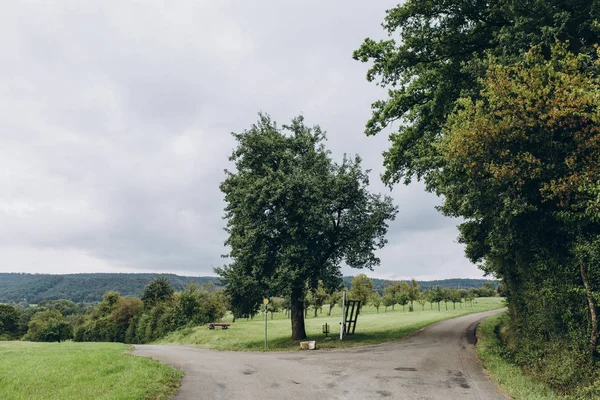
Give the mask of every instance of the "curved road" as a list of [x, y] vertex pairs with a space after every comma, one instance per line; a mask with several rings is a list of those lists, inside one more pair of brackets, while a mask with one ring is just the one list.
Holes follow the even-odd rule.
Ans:
[[289, 352], [269, 352], [263, 353], [214, 351], [182, 346], [136, 345], [134, 354], [151, 357], [182, 369], [186, 372], [176, 399], [233, 399], [237, 400], [324, 399], [465, 399], [506, 399], [484, 373], [475, 355], [474, 345], [475, 341], [474, 330], [480, 320], [501, 310], [469, 315], [441, 322], [426, 328], [403, 340], [376, 345], [344, 349]]

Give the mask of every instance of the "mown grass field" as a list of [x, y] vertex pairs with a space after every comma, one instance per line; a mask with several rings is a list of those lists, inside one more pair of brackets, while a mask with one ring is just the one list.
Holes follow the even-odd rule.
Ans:
[[15, 400], [43, 399], [47, 400], [118, 399], [152, 399], [156, 400], [169, 399], [178, 388], [183, 372], [153, 360], [130, 355], [129, 346], [115, 343], [76, 343], [70, 342], [56, 343], [0, 342], [0, 399]]
[[556, 400], [564, 398], [557, 395], [549, 388], [543, 384], [535, 381], [533, 378], [523, 373], [520, 367], [510, 363], [501, 357], [499, 341], [495, 331], [495, 329], [503, 315], [499, 314], [488, 318], [479, 325], [477, 329], [477, 353], [483, 366], [488, 370], [492, 378], [498, 383], [499, 387], [513, 399], [518, 400]]
[[[355, 334], [347, 337], [344, 341], [338, 341], [341, 310], [339, 306], [334, 307], [331, 316], [327, 316], [328, 306], [323, 307], [323, 311], [313, 318], [314, 311], [309, 311], [309, 316], [305, 321], [307, 334], [310, 340], [316, 340], [318, 348], [348, 347], [378, 343], [400, 339], [426, 326], [439, 321], [463, 315], [500, 308], [505, 306], [503, 298], [479, 298], [475, 304], [456, 304], [456, 310], [451, 302], [446, 305], [441, 304], [441, 311], [437, 311], [437, 303], [432, 306], [427, 302], [424, 309], [415, 302], [415, 312], [402, 311], [402, 306], [396, 305], [394, 312], [389, 307], [386, 313], [381, 306], [378, 314], [374, 307], [365, 307], [359, 316]], [[205, 326], [189, 328], [175, 332], [156, 342], [160, 344], [187, 344], [210, 349], [229, 350], [260, 351], [264, 349], [264, 315], [258, 315], [253, 320], [237, 319], [228, 330], [210, 330]], [[273, 321], [268, 315], [268, 350], [295, 350], [299, 347], [297, 342], [291, 340], [291, 323], [284, 313], [275, 313]], [[330, 327], [332, 340], [325, 340], [325, 336], [322, 332], [322, 327], [326, 322]], [[232, 318], [228, 314], [224, 322], [232, 323]]]

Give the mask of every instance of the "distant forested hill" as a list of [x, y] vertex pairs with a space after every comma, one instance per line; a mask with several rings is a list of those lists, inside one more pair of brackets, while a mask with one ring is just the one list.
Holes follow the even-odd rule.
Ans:
[[[469, 289], [473, 288], [477, 289], [482, 287], [487, 282], [491, 283], [496, 289], [500, 283], [496, 280], [478, 279], [472, 279], [455, 278], [451, 279], [426, 281], [418, 281], [421, 292], [436, 287], [456, 289]], [[390, 283], [398, 282], [395, 281], [371, 278], [373, 282], [375, 290], [382, 295], [384, 288]], [[346, 288], [350, 289], [353, 276], [347, 276], [343, 278]]]
[[[145, 286], [151, 281], [161, 276], [166, 276], [172, 283], [176, 290], [181, 290], [191, 282], [195, 282], [199, 284], [211, 282], [218, 286], [218, 277], [189, 277], [167, 274], [99, 273], [93, 273], [58, 275], [40, 274], [6, 273], [0, 273], [0, 303], [7, 302], [19, 302], [26, 301], [31, 304], [36, 304], [43, 300], [68, 299], [78, 303], [85, 302], [99, 302], [107, 291], [116, 291], [125, 296], [140, 296]], [[418, 282], [422, 291], [437, 286], [448, 288], [480, 288], [487, 281], [497, 287], [498, 281], [479, 279], [448, 279], [444, 280]], [[375, 290], [381, 293], [389, 281], [378, 279], [373, 279]], [[343, 278], [346, 287], [350, 288], [352, 276], [348, 276]]]
[[0, 273], [0, 302], [17, 302], [26, 301], [31, 304], [36, 304], [43, 300], [68, 299], [78, 303], [83, 302], [96, 302], [101, 301], [103, 294], [109, 291], [116, 291], [125, 296], [140, 296], [145, 286], [151, 281], [161, 276], [167, 277], [171, 282], [176, 290], [181, 290], [191, 282], [195, 282], [199, 284], [211, 282], [217, 284], [219, 279], [215, 277], [187, 277], [170, 274], [97, 273], [72, 274], [64, 275], [6, 273]]

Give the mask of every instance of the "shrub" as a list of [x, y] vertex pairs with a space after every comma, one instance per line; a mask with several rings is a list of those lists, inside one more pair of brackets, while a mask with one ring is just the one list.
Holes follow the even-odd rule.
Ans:
[[20, 336], [19, 331], [19, 319], [20, 315], [19, 310], [15, 307], [11, 305], [5, 304], [0, 304], [0, 340], [11, 340], [16, 338]]
[[47, 310], [35, 314], [31, 319], [29, 323], [29, 328], [23, 340], [33, 341], [48, 342], [66, 340], [71, 338], [73, 334], [72, 328], [65, 317], [58, 310]]

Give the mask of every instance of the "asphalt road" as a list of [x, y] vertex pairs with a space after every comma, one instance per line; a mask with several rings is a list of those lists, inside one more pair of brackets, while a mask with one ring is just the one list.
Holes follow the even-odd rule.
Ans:
[[376, 345], [345, 349], [263, 353], [214, 351], [183, 346], [145, 345], [136, 345], [134, 354], [151, 357], [182, 369], [186, 372], [176, 399], [228, 399], [232, 400], [333, 399], [462, 399], [506, 399], [484, 373], [475, 355], [474, 344], [474, 328], [482, 319], [500, 310], [455, 318], [432, 325], [403, 340]]

